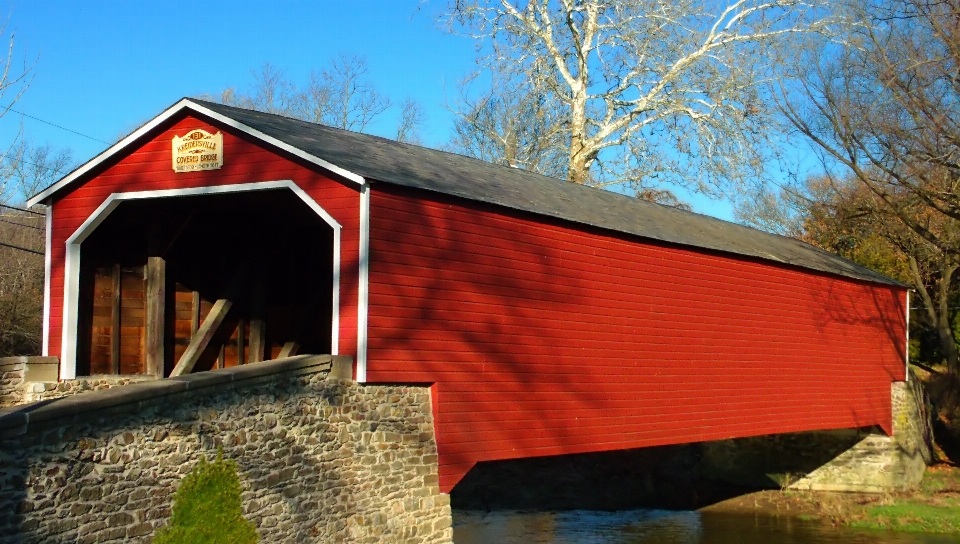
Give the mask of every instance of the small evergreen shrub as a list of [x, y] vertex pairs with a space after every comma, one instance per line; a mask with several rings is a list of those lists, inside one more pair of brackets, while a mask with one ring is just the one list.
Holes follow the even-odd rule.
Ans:
[[259, 537], [253, 523], [243, 517], [242, 512], [240, 483], [235, 462], [223, 459], [222, 451], [218, 451], [217, 459], [211, 463], [203, 458], [184, 478], [174, 497], [170, 524], [156, 532], [154, 544], [245, 544], [259, 542]]

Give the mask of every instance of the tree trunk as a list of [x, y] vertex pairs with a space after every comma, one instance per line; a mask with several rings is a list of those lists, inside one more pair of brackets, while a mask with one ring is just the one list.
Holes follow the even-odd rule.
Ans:
[[586, 147], [587, 143], [586, 124], [586, 101], [585, 86], [581, 86], [573, 90], [574, 98], [571, 104], [570, 124], [571, 128], [569, 146], [568, 181], [579, 184], [586, 184], [589, 180], [589, 170], [590, 162], [587, 157], [588, 153]]
[[940, 263], [939, 277], [934, 288], [929, 290], [915, 258], [910, 255], [909, 260], [910, 268], [916, 290], [920, 297], [929, 323], [937, 332], [942, 354], [947, 365], [948, 373], [953, 376], [960, 377], [960, 357], [953, 334], [950, 320], [949, 303], [949, 297], [953, 274], [957, 270], [958, 265], [945, 262]]
[[951, 291], [952, 277], [958, 266], [954, 264], [944, 264], [941, 269], [941, 276], [938, 283], [938, 310], [937, 329], [947, 366], [949, 374], [955, 377], [960, 377], [960, 360], [951, 324], [949, 306], [949, 296]]
[[949, 374], [955, 377], [960, 377], [960, 359], [949, 320], [940, 320], [937, 325], [937, 330], [940, 341], [943, 354], [946, 361]]

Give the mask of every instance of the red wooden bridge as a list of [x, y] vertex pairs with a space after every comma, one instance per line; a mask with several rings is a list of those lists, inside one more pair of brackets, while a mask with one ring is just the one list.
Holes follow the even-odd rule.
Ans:
[[295, 352], [352, 355], [359, 382], [432, 384], [442, 490], [448, 491], [479, 461], [623, 449], [788, 432], [873, 426], [891, 430], [890, 383], [905, 379], [907, 290], [903, 285], [806, 244], [707, 217], [460, 156], [223, 105], [184, 99], [31, 200], [49, 205], [44, 352], [61, 357], [61, 379], [92, 373], [150, 373], [168, 376], [185, 359], [194, 370], [271, 358]]

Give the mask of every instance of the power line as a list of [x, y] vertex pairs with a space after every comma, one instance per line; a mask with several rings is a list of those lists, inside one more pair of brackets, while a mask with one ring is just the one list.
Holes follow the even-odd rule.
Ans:
[[23, 212], [32, 214], [40, 216], [45, 216], [45, 213], [36, 212], [28, 209], [22, 208], [17, 207], [4, 204], [0, 204], [0, 208], [5, 208]]
[[57, 128], [89, 139], [95, 141], [109, 145], [109, 142], [104, 141], [94, 137], [64, 127], [28, 114], [16, 110], [11, 107], [6, 107], [4, 113], [10, 111]]
[[18, 246], [4, 243], [0, 241], [0, 246], [5, 247], [36, 254], [39, 255], [44, 255], [44, 253], [39, 251], [34, 250]]
[[26, 225], [6, 220], [0, 218], [0, 222], [21, 227], [44, 231], [46, 230], [45, 227], [39, 227], [31, 225]]

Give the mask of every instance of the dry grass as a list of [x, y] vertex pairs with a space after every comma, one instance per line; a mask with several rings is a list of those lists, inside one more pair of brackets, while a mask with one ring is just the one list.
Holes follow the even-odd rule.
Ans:
[[[0, 246], [0, 356], [21, 355], [36, 355], [40, 353], [42, 338], [42, 319], [44, 272], [44, 256], [8, 247]], [[0, 212], [0, 242], [11, 245], [42, 251], [44, 246], [44, 217], [16, 212]]]

